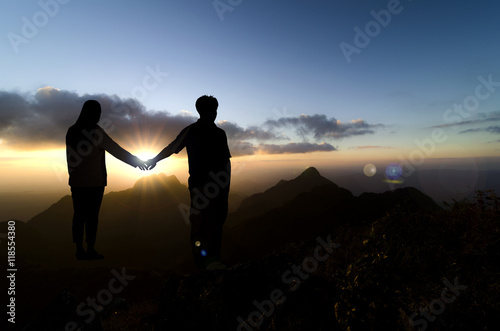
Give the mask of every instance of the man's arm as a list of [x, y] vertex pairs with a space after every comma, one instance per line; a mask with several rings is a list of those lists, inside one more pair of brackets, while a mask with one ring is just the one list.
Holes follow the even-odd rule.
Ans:
[[170, 156], [175, 153], [176, 154], [180, 152], [186, 145], [186, 138], [191, 127], [192, 126], [188, 126], [180, 132], [174, 141], [173, 141], [166, 147], [155, 157], [145, 162], [148, 170], [150, 170], [154, 168], [158, 162]]
[[150, 167], [147, 169], [151, 169], [155, 167], [157, 162], [166, 158], [167, 158], [173, 154], [174, 154], [174, 149], [172, 145], [173, 144], [171, 144], [166, 147], [155, 157], [147, 161], [146, 164]]

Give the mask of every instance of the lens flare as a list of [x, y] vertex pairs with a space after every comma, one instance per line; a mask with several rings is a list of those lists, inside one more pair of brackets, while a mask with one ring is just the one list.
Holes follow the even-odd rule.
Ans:
[[207, 254], [206, 250], [201, 250], [200, 254], [204, 257], [208, 255]]
[[196, 241], [195, 244], [196, 247], [200, 247], [201, 246], [201, 242], [200, 241]]
[[403, 172], [402, 166], [396, 163], [390, 163], [386, 168], [385, 175], [391, 180], [399, 180]]
[[403, 180], [393, 180], [387, 179], [389, 180], [383, 180], [383, 182], [384, 182], [392, 184], [399, 184], [403, 183]]
[[369, 163], [364, 166], [363, 171], [366, 176], [371, 177], [375, 175], [377, 171], [376, 166], [373, 164]]

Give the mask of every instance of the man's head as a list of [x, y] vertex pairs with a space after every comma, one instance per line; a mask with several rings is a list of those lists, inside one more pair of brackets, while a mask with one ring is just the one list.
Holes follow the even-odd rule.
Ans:
[[197, 99], [197, 100], [195, 104], [197, 110], [199, 114], [201, 119], [212, 120], [210, 121], [215, 121], [216, 115], [217, 117], [218, 102], [216, 98], [212, 96], [211, 96], [204, 95]]

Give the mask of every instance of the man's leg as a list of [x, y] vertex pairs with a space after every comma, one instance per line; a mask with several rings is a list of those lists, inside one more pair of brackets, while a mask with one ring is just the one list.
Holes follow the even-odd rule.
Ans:
[[221, 261], [221, 256], [222, 236], [223, 228], [228, 212], [228, 196], [229, 188], [220, 191], [218, 196], [210, 200], [209, 208], [207, 209], [206, 218], [204, 219], [205, 225], [205, 236], [207, 244], [207, 269], [224, 269], [227, 267]]
[[[191, 230], [191, 245], [196, 266], [199, 268], [205, 268], [211, 263], [216, 262], [220, 262], [221, 252], [222, 232], [223, 226], [227, 216], [228, 208], [228, 198], [229, 188], [221, 190], [217, 197], [211, 199], [201, 208], [197, 208], [194, 198], [195, 194], [193, 189], [191, 192], [191, 210], [190, 214]], [[197, 192], [204, 192], [198, 189]]]
[[204, 237], [203, 220], [202, 214], [204, 210], [195, 204], [195, 193], [190, 189], [191, 202], [190, 217], [189, 215], [191, 228], [190, 233], [190, 242], [194, 260], [196, 267], [200, 269], [204, 267], [204, 262], [206, 254], [206, 242]]
[[208, 255], [220, 258], [221, 254], [222, 236], [223, 225], [224, 225], [227, 215], [227, 201], [219, 201], [215, 200], [212, 201], [213, 207], [210, 211], [207, 224], [207, 241], [209, 246], [210, 254]]

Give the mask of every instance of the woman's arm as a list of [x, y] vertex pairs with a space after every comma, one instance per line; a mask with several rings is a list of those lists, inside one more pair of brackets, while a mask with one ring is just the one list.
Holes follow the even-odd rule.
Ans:
[[103, 138], [101, 143], [101, 147], [107, 151], [112, 155], [118, 159], [134, 167], [138, 167], [142, 170], [145, 170], [146, 168], [145, 162], [140, 159], [124, 149], [118, 144], [101, 129], [102, 135], [103, 133]]

